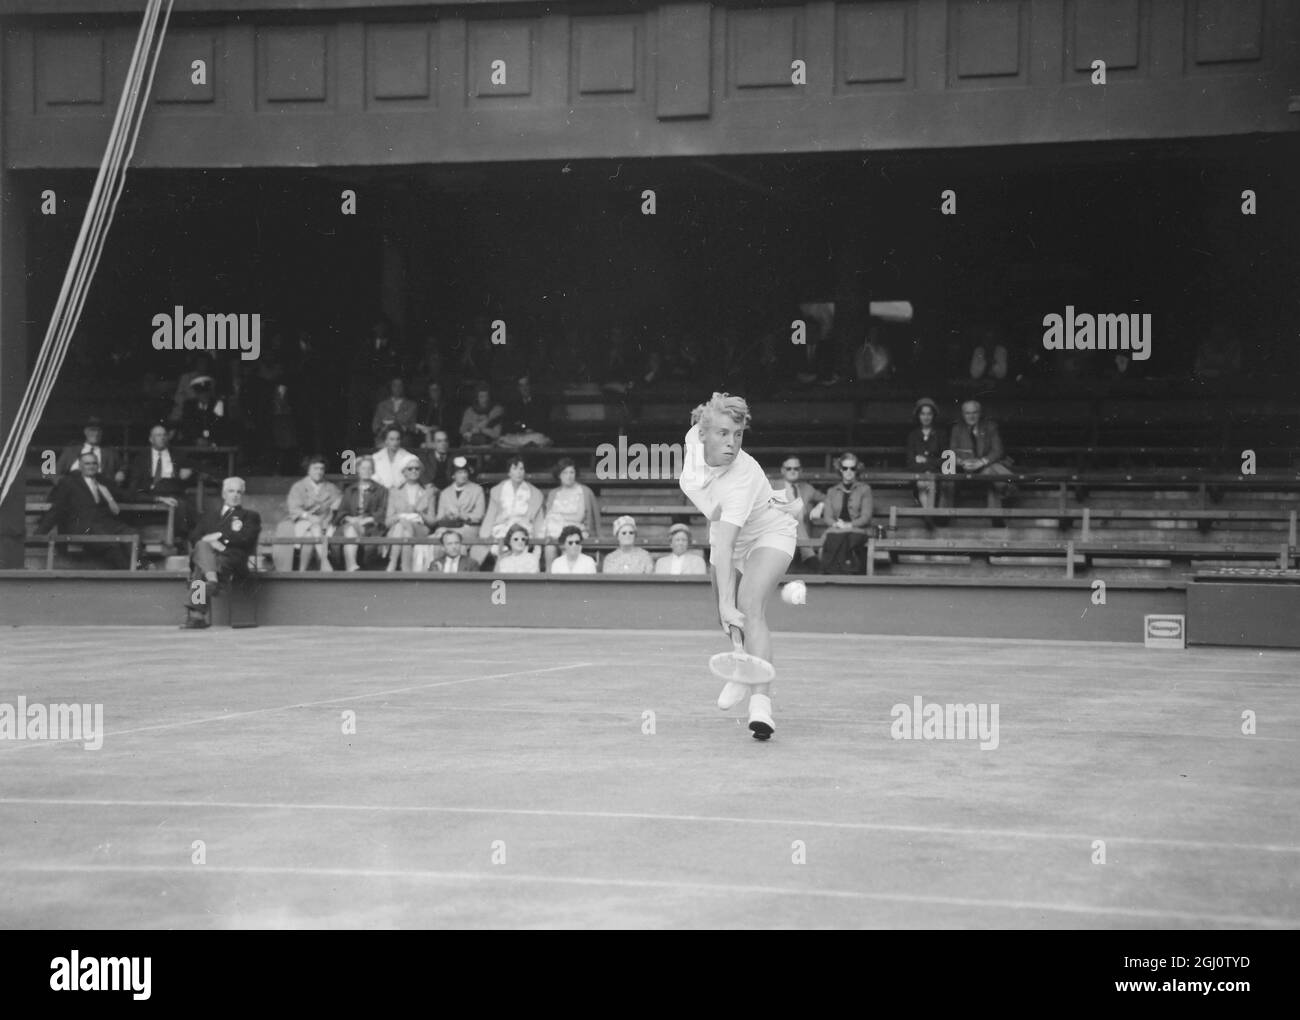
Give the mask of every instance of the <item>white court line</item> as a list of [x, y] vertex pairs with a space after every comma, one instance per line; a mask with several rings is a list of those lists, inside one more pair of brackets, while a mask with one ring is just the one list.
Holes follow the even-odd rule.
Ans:
[[[192, 726], [290, 710], [342, 703], [474, 682], [548, 673], [590, 666], [594, 663], [583, 662], [566, 665], [502, 673], [452, 680], [434, 682], [400, 688], [251, 710], [176, 722], [158, 724], [122, 730], [105, 730], [104, 738]], [[0, 745], [22, 746], [30, 744], [57, 744], [65, 741], [4, 741]]]
[[723, 895], [812, 897], [844, 900], [1078, 914], [1102, 917], [1115, 916], [1148, 920], [1177, 920], [1239, 926], [1295, 927], [1297, 922], [1291, 919], [1079, 904], [973, 898], [775, 886], [576, 876], [557, 876], [500, 872], [464, 872], [405, 869], [315, 868], [268, 866], [168, 865], [17, 865], [0, 871], [34, 874], [92, 874], [249, 875], [454, 882], [537, 884], [662, 890]]
[[[348, 812], [386, 812], [412, 814], [450, 814], [704, 823], [762, 825], [939, 836], [1040, 840], [1092, 841], [1105, 835], [1102, 829], [1089, 834], [895, 824], [657, 813], [406, 805], [313, 804], [269, 802], [0, 797], [0, 806], [121, 807], [173, 809], [257, 810]], [[1106, 836], [1112, 842], [1194, 849], [1230, 850], [1293, 854], [1300, 853], [1300, 846], [1271, 844], [1250, 844], [1127, 836]]]
[[[1243, 736], [1238, 732], [1224, 734], [1177, 731], [1075, 729], [1060, 728], [1046, 721], [1017, 721], [1016, 729], [1034, 739], [1066, 735], [1095, 738], [1100, 731], [1109, 737], [1173, 738], [1203, 740], [1240, 740]], [[438, 705], [429, 708], [430, 713], [451, 712], [495, 714], [517, 714], [568, 719], [603, 717], [613, 722], [634, 720], [640, 726], [640, 709], [595, 709], [564, 708], [554, 709], [513, 706]], [[848, 725], [863, 731], [891, 728], [892, 720], [884, 715], [865, 720], [861, 717], [810, 715], [784, 711], [781, 719], [788, 724], [805, 724]], [[740, 721], [740, 715], [702, 714], [687, 708], [676, 714], [657, 710], [659, 719], [669, 718], [676, 723], [702, 723], [710, 725], [729, 719]], [[1300, 743], [1300, 737], [1274, 737], [1255, 734], [1250, 737], [1251, 741]]]

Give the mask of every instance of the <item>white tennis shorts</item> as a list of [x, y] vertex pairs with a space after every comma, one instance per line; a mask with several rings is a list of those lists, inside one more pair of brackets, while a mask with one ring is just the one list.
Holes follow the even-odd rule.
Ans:
[[[793, 558], [796, 547], [798, 525], [794, 518], [778, 510], [766, 510], [746, 523], [738, 533], [733, 550], [733, 564], [737, 570], [742, 570], [752, 552], [759, 548], [775, 548]], [[710, 525], [710, 542], [714, 543], [716, 523]]]

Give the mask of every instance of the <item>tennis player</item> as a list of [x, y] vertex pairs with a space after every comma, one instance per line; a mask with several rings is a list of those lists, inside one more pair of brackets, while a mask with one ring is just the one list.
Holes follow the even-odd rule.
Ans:
[[[743, 631], [745, 652], [772, 663], [771, 636], [765, 617], [766, 604], [792, 560], [796, 545], [797, 521], [802, 509], [802, 500], [787, 501], [777, 496], [757, 461], [742, 449], [743, 435], [752, 418], [744, 398], [715, 392], [710, 401], [695, 408], [691, 415], [692, 426], [685, 438], [681, 489], [710, 522], [711, 575], [723, 632], [729, 635], [733, 626]], [[718, 706], [725, 710], [738, 706], [749, 695], [749, 727], [755, 739], [768, 740], [774, 731], [769, 684], [747, 685], [728, 682], [718, 697]]]

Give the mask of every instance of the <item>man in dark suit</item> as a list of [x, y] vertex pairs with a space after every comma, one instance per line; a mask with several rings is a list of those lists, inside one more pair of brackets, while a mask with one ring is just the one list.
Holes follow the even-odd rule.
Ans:
[[[61, 535], [139, 535], [136, 531], [117, 519], [120, 510], [116, 496], [99, 478], [98, 462], [93, 452], [80, 455], [76, 470], [59, 482], [51, 493], [51, 505], [38, 522], [35, 533], [42, 536], [56, 526]], [[124, 544], [113, 543], [89, 547], [92, 553], [101, 556], [113, 569], [129, 569], [131, 562], [129, 547]]]
[[434, 486], [439, 493], [452, 482], [452, 458], [449, 451], [450, 441], [446, 430], [438, 429], [431, 433], [430, 445], [420, 447], [415, 451], [424, 466], [423, 478]]
[[104, 448], [102, 444], [103, 427], [101, 419], [93, 416], [87, 419], [83, 432], [84, 442], [71, 444], [64, 449], [56, 462], [56, 471], [60, 476], [79, 471], [81, 454], [92, 453], [96, 457], [101, 484], [106, 480], [114, 485], [122, 485], [125, 477], [120, 457], [116, 450]]
[[444, 555], [439, 559], [435, 560], [430, 569], [434, 572], [449, 574], [476, 572], [480, 571], [480, 566], [470, 555], [463, 553], [462, 538], [459, 532], [449, 530], [444, 532], [441, 539]]
[[528, 446], [550, 446], [552, 441], [544, 432], [550, 425], [550, 404], [533, 393], [529, 376], [523, 375], [517, 381], [517, 391], [507, 404], [503, 421], [504, 426], [500, 440], [501, 444], [513, 447]]
[[[963, 421], [953, 424], [950, 435], [950, 449], [954, 452], [961, 471], [969, 475], [1010, 475], [1014, 473], [1007, 463], [1009, 459], [1004, 450], [997, 422], [983, 419], [982, 406], [978, 400], [969, 400], [961, 405]], [[1002, 482], [988, 486], [988, 507], [1000, 507], [1003, 499], [1015, 498], [1014, 486]], [[952, 507], [951, 482], [944, 486], [949, 493], [946, 502]]]
[[183, 404], [178, 432], [185, 442], [195, 446], [223, 445], [227, 437], [227, 427], [224, 402], [215, 394], [212, 376], [202, 375], [191, 380], [190, 386], [195, 396]]
[[161, 503], [175, 509], [174, 521], [175, 535], [180, 540], [187, 538], [193, 523], [194, 513], [190, 502], [185, 495], [185, 485], [193, 476], [194, 470], [183, 458], [170, 452], [167, 426], [158, 423], [149, 431], [149, 449], [140, 453], [132, 460], [127, 475], [126, 489], [136, 501]]
[[[241, 506], [246, 484], [242, 478], [232, 477], [224, 480], [222, 488], [222, 505], [207, 509], [190, 533], [192, 548], [189, 592], [186, 601], [187, 617], [182, 629], [202, 629], [210, 626], [209, 609], [212, 596], [219, 594], [230, 579], [246, 576], [248, 572], [248, 558], [256, 554], [261, 527], [260, 514]], [[194, 582], [202, 580], [206, 583], [201, 598]]]

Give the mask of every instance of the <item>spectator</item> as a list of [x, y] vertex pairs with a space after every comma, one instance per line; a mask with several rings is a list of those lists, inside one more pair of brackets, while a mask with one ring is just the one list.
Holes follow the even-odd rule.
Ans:
[[541, 492], [526, 480], [526, 467], [522, 457], [515, 455], [508, 461], [508, 477], [493, 488], [489, 497], [488, 508], [480, 530], [480, 537], [497, 543], [501, 542], [510, 527], [516, 524], [523, 525], [530, 535], [541, 535], [543, 522], [543, 497]]
[[501, 406], [492, 402], [490, 387], [481, 385], [476, 388], [474, 403], [464, 411], [460, 426], [460, 434], [465, 446], [488, 445], [496, 442], [502, 434], [502, 420], [505, 414]]
[[869, 485], [858, 479], [860, 462], [854, 453], [844, 452], [837, 461], [842, 482], [828, 490], [820, 515], [827, 526], [822, 548], [822, 569], [824, 574], [853, 574], [865, 572], [864, 551], [867, 539], [865, 532], [869, 525], [873, 507], [872, 493]]
[[690, 549], [692, 536], [689, 526], [681, 523], [670, 526], [669, 537], [671, 552], [657, 559], [655, 563], [654, 573], [658, 575], [707, 575], [707, 567], [703, 556]]
[[548, 566], [555, 557], [557, 552], [555, 544], [567, 526], [577, 526], [583, 540], [599, 540], [599, 511], [595, 496], [590, 488], [577, 482], [578, 473], [574, 461], [567, 457], [560, 460], [552, 471], [560, 485], [547, 493], [545, 499], [544, 535], [547, 540], [546, 551], [546, 562]]
[[446, 574], [479, 572], [480, 568], [479, 563], [471, 556], [463, 552], [462, 536], [457, 530], [445, 530], [440, 537], [444, 555], [432, 563], [430, 570]]
[[183, 459], [170, 453], [167, 426], [158, 423], [149, 430], [149, 449], [137, 455], [131, 464], [126, 488], [134, 501], [158, 503], [173, 508], [174, 537], [182, 542], [186, 541], [194, 516], [192, 507], [185, 495], [185, 483], [193, 477], [195, 471]]
[[[798, 524], [798, 541], [810, 542], [813, 523], [821, 517], [817, 508], [825, 501], [825, 496], [811, 484], [802, 480], [802, 461], [797, 455], [791, 454], [783, 458], [781, 469], [782, 479], [773, 484], [774, 489], [783, 487], [787, 493], [787, 501], [803, 500], [803, 507]], [[814, 549], [807, 545], [797, 545], [794, 557], [794, 565], [801, 566], [804, 570], [815, 572], [820, 569], [820, 561]]]
[[448, 434], [442, 428], [431, 433], [424, 446], [420, 447], [418, 455], [424, 467], [424, 477], [440, 492], [451, 482], [451, 464], [452, 460], [449, 450], [450, 443]]
[[597, 574], [596, 561], [590, 556], [585, 554], [582, 549], [584, 537], [582, 529], [576, 525], [567, 525], [560, 531], [559, 544], [564, 554], [555, 558], [550, 564], [549, 573], [553, 575], [580, 574]]
[[[98, 461], [93, 453], [87, 452], [80, 455], [76, 471], [59, 482], [50, 494], [51, 504], [38, 521], [35, 530], [36, 535], [43, 535], [56, 527], [60, 535], [138, 535], [137, 531], [121, 522], [118, 501], [111, 487], [100, 481]], [[103, 559], [111, 569], [128, 569], [131, 565], [131, 554], [125, 543], [105, 543], [88, 547], [87, 554]]]
[[378, 442], [382, 442], [382, 432], [392, 425], [401, 429], [403, 442], [415, 443], [418, 437], [416, 428], [417, 408], [416, 402], [405, 397], [405, 388], [403, 380], [399, 377], [393, 377], [388, 383], [389, 395], [376, 406], [372, 416], [371, 429]]
[[625, 334], [621, 326], [615, 325], [609, 329], [601, 363], [598, 367], [603, 390], [625, 394], [635, 373], [626, 350]]
[[80, 471], [81, 457], [88, 452], [95, 456], [101, 483], [105, 480], [109, 480], [115, 485], [121, 485], [125, 478], [120, 457], [116, 450], [105, 448], [102, 443], [103, 431], [102, 420], [95, 416], [89, 416], [83, 429], [83, 442], [71, 444], [64, 449], [56, 461], [56, 471], [59, 476]]
[[[968, 400], [961, 405], [963, 420], [952, 427], [949, 447], [955, 454], [961, 471], [970, 476], [1003, 476], [1012, 474], [996, 422], [983, 419], [982, 406], [978, 400]], [[1014, 488], [1006, 483], [996, 483], [988, 488], [988, 507], [1001, 507], [1003, 499], [1014, 498]], [[952, 483], [945, 483], [945, 490], [951, 491]], [[949, 498], [948, 505], [955, 505]]]
[[[212, 506], [204, 513], [190, 534], [192, 548], [190, 582], [186, 603], [187, 615], [184, 629], [201, 629], [209, 626], [210, 599], [219, 593], [232, 578], [247, 576], [249, 559], [256, 555], [261, 526], [260, 514], [241, 506], [246, 484], [242, 478], [230, 477], [222, 482], [222, 506]], [[206, 598], [195, 605], [193, 581], [201, 579], [207, 582]]]
[[319, 561], [320, 571], [333, 571], [329, 558], [327, 540], [333, 533], [333, 519], [342, 502], [342, 493], [334, 484], [324, 478], [327, 464], [322, 456], [313, 456], [308, 459], [306, 465], [307, 474], [292, 485], [287, 496], [288, 519], [294, 537], [310, 539], [313, 545], [298, 546], [298, 570], [305, 571], [314, 554]]
[[[421, 484], [419, 480], [423, 465], [413, 458], [403, 466], [404, 482], [389, 489], [386, 520], [388, 538], [425, 538], [434, 520], [433, 494], [431, 489]], [[390, 546], [387, 571], [396, 573], [400, 566], [403, 571], [426, 571], [430, 558], [428, 547], [405, 544]]]
[[552, 440], [544, 433], [550, 422], [550, 407], [548, 403], [534, 394], [529, 377], [523, 374], [517, 381], [517, 392], [507, 405], [503, 419], [503, 429], [499, 441], [501, 445], [513, 448], [529, 446], [544, 447], [552, 445]]
[[854, 370], [857, 381], [874, 381], [887, 378], [894, 371], [889, 350], [882, 341], [880, 328], [874, 325], [868, 329], [863, 342], [854, 355]]
[[[906, 441], [906, 469], [918, 473], [938, 473], [941, 469], [944, 444], [937, 418], [937, 405], [928, 396], [918, 399], [914, 407], [914, 419], [917, 425], [909, 434]], [[915, 486], [915, 495], [918, 505], [924, 508], [934, 508], [936, 504], [937, 485], [934, 478], [917, 479]]]
[[[376, 537], [386, 528], [388, 490], [374, 479], [375, 465], [371, 456], [364, 456], [357, 462], [357, 481], [347, 486], [333, 517], [333, 528], [347, 538]], [[377, 545], [346, 544], [341, 548], [346, 571], [357, 571], [375, 559], [379, 551]]]
[[[440, 537], [445, 535], [446, 531], [454, 531], [461, 536], [463, 543], [468, 546], [479, 537], [480, 527], [485, 515], [487, 502], [484, 491], [481, 486], [470, 480], [471, 470], [468, 460], [463, 456], [457, 456], [452, 461], [453, 482], [441, 492], [438, 502], [435, 526]], [[486, 556], [487, 546], [477, 546], [469, 550], [480, 565]]]
[[419, 463], [419, 458], [401, 446], [402, 430], [394, 425], [385, 431], [382, 445], [373, 456], [375, 471], [375, 481], [389, 489], [405, 483], [405, 467], [412, 462]]
[[201, 447], [222, 445], [227, 437], [224, 401], [215, 395], [215, 381], [211, 375], [199, 375], [192, 380], [190, 386], [195, 395], [183, 405], [179, 429], [180, 435], [186, 444]]
[[423, 437], [423, 443], [426, 447], [432, 440], [434, 432], [451, 428], [454, 423], [451, 409], [444, 397], [442, 384], [435, 379], [426, 385], [426, 395], [417, 408], [415, 428]]
[[506, 574], [537, 574], [541, 572], [540, 563], [541, 550], [537, 547], [528, 548], [529, 533], [528, 528], [521, 524], [512, 524], [505, 534], [501, 552], [497, 557], [494, 572]]
[[[349, 422], [349, 433], [356, 437], [364, 430], [376, 403], [382, 396], [381, 389], [391, 379], [402, 375], [402, 362], [391, 333], [391, 325], [386, 317], [380, 316], [373, 324], [369, 335], [363, 343], [355, 345], [354, 355], [349, 370], [348, 406]], [[374, 429], [368, 433], [373, 437]]]
[[195, 398], [195, 394], [192, 388], [192, 383], [194, 379], [205, 376], [211, 377], [213, 372], [211, 357], [206, 353], [201, 352], [196, 354], [192, 361], [190, 370], [184, 373], [179, 377], [175, 390], [169, 421], [174, 424], [178, 424], [181, 420], [183, 409], [186, 402]]
[[652, 574], [654, 570], [653, 559], [646, 549], [635, 545], [637, 531], [634, 518], [628, 515], [622, 515], [614, 523], [614, 530], [619, 548], [605, 555], [601, 571], [606, 574]]
[[996, 330], [986, 329], [982, 331], [980, 340], [973, 349], [970, 365], [970, 379], [977, 380], [986, 378], [1000, 381], [1006, 379], [1008, 374], [1008, 352], [1006, 346], [998, 341]]
[[[431, 384], [443, 378], [444, 372], [440, 341], [434, 334], [426, 334], [422, 352], [412, 369], [412, 379], [419, 393]], [[447, 425], [451, 423], [440, 419], [434, 423], [440, 425]]]
[[329, 442], [330, 421], [326, 409], [330, 400], [331, 382], [326, 360], [317, 348], [307, 328], [299, 328], [286, 371], [286, 380], [294, 418], [294, 430], [297, 440], [313, 450], [334, 449]]

